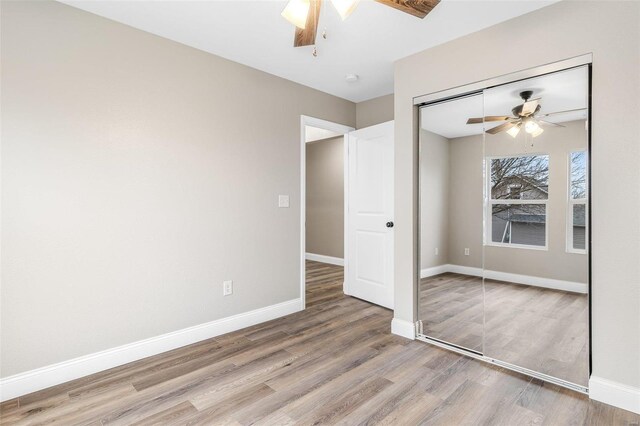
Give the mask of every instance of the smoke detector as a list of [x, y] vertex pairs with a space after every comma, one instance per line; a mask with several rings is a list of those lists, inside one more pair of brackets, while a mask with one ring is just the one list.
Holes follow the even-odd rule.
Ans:
[[352, 83], [358, 81], [359, 77], [358, 75], [354, 74], [347, 74], [345, 77], [345, 79], [347, 82]]

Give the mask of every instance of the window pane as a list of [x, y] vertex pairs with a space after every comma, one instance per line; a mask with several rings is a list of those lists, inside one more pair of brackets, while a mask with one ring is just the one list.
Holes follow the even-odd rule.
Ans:
[[491, 162], [491, 199], [523, 199], [527, 200], [544, 199], [548, 199], [549, 156], [545, 155], [534, 155], [492, 159]]
[[539, 246], [546, 246], [546, 206], [542, 204], [508, 205], [501, 204], [492, 206], [492, 241], [499, 243]]
[[571, 152], [571, 199], [581, 199], [586, 198], [587, 187], [586, 183], [587, 171], [587, 159], [585, 151]]
[[573, 220], [572, 224], [573, 228], [573, 248], [575, 249], [584, 250], [586, 247], [586, 204], [574, 204], [573, 207]]

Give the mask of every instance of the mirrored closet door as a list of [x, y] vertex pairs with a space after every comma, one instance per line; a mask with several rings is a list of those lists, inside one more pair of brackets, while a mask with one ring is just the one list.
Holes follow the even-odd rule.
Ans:
[[429, 103], [420, 108], [420, 271], [418, 309], [420, 336], [430, 341], [468, 351], [479, 358], [578, 389], [587, 387], [589, 370], [589, 69], [587, 65], [492, 87], [456, 98]]
[[421, 109], [420, 150], [420, 246], [421, 250], [418, 311], [423, 333], [435, 339], [479, 353], [483, 352], [484, 320], [484, 296], [482, 276], [483, 182], [483, 144], [482, 140], [483, 124], [463, 125], [469, 117], [481, 117], [483, 113], [483, 98], [482, 93], [437, 103]]

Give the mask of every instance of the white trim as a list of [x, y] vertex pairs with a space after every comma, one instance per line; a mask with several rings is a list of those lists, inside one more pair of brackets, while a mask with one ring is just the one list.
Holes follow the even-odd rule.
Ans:
[[486, 270], [480, 268], [457, 265], [447, 264], [421, 270], [421, 274], [420, 278], [425, 278], [447, 272], [479, 277], [518, 284], [547, 288], [572, 292], [584, 294], [588, 294], [588, 285], [584, 283], [560, 280], [498, 271]]
[[501, 281], [546, 288], [578, 293], [587, 294], [588, 292], [588, 285], [584, 283], [568, 281], [532, 276], [508, 273], [498, 271], [484, 270], [484, 278]]
[[349, 223], [349, 197], [348, 199], [349, 191], [349, 133], [344, 133], [343, 150], [343, 180], [344, 186], [343, 193], [344, 197], [343, 201], [344, 211], [343, 229], [344, 245], [343, 274], [343, 293], [346, 295], [350, 295], [350, 288], [348, 278], [348, 264], [347, 260], [349, 251], [349, 241], [348, 237]]
[[344, 266], [344, 259], [342, 258], [335, 257], [317, 254], [311, 253], [306, 253], [306, 260], [310, 260], [340, 266]]
[[339, 136], [349, 132], [355, 130], [353, 127], [321, 119], [305, 115], [301, 115], [301, 121], [303, 125], [302, 132], [304, 132], [304, 125], [309, 126], [316, 127], [328, 130], [339, 133], [338, 137]]
[[393, 318], [391, 324], [391, 333], [396, 335], [410, 339], [415, 341], [415, 324], [411, 322], [397, 318]]
[[340, 137], [344, 135], [340, 132], [337, 132], [330, 130], [313, 126], [310, 126], [314, 128], [312, 131], [308, 132], [305, 131], [305, 142], [308, 144], [325, 141], [325, 140]]
[[538, 246], [522, 244], [510, 243], [501, 243], [489, 241], [485, 245], [487, 246], [503, 248], [507, 248], [522, 249], [529, 250], [548, 251], [548, 246]]
[[422, 269], [420, 274], [420, 278], [425, 278], [449, 272], [449, 267], [452, 265], [448, 265], [444, 264], [446, 265], [440, 265], [428, 268]]
[[[355, 130], [353, 127], [340, 124], [309, 116], [300, 115], [300, 141], [301, 145], [300, 170], [300, 264], [300, 309], [304, 310], [306, 306], [306, 269], [305, 265], [306, 255], [306, 147], [305, 126], [311, 126], [333, 131], [345, 135], [349, 132]], [[345, 155], [344, 161], [345, 165], [345, 180], [346, 182], [348, 158]], [[345, 190], [345, 213], [347, 208], [347, 194]], [[345, 271], [347, 265], [345, 260]], [[346, 213], [345, 215], [345, 225], [346, 223]], [[345, 154], [347, 153], [345, 148]]]
[[449, 265], [449, 272], [466, 275], [481, 277], [483, 277], [483, 269], [481, 268], [472, 267], [457, 265]]
[[589, 381], [589, 398], [620, 408], [639, 414], [640, 414], [640, 388], [630, 386], [592, 375]]
[[423, 269], [422, 268], [420, 278], [425, 278], [445, 273], [455, 273], [459, 274], [472, 276], [483, 277], [483, 269], [481, 268], [472, 267], [457, 265], [449, 264], [445, 264], [429, 268]]
[[4, 401], [118, 366], [224, 334], [300, 311], [300, 299], [291, 300], [176, 331], [87, 355], [14, 375], [0, 380], [0, 401]]

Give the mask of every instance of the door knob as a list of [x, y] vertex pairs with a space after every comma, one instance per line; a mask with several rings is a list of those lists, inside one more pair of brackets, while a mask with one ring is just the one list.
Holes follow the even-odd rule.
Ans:
[[386, 225], [387, 228], [392, 228], [394, 225], [394, 223], [390, 221], [391, 222], [387, 222]]

